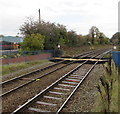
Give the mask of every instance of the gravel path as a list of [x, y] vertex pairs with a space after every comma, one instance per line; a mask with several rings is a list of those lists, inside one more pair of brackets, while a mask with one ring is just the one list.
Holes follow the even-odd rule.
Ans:
[[99, 82], [99, 78], [103, 75], [104, 70], [102, 66], [103, 65], [97, 65], [87, 78], [85, 80], [74, 95], [63, 110], [63, 112], [90, 112], [92, 109], [94, 105], [97, 95], [97, 90], [96, 86], [97, 86]]

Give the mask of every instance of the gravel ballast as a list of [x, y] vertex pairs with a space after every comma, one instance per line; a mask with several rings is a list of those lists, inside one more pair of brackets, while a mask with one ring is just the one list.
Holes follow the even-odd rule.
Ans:
[[61, 70], [51, 74], [52, 75], [45, 76], [47, 77], [42, 78], [34, 83], [32, 83], [25, 87], [20, 89], [21, 90], [17, 90], [16, 92], [10, 94], [10, 95], [3, 97], [3, 112], [11, 112], [13, 111], [28, 100], [44, 89], [52, 83], [56, 81], [58, 79], [63, 75], [71, 70], [77, 66], [79, 64], [72, 64], [74, 65], [70, 65], [62, 69]]
[[97, 95], [97, 90], [96, 86], [97, 86], [99, 82], [99, 78], [103, 75], [104, 70], [102, 65], [97, 65], [92, 71], [82, 84], [78, 89], [76, 93], [75, 92], [74, 96], [72, 96], [71, 100], [70, 100], [62, 111], [65, 112], [90, 112], [92, 109], [94, 105]]
[[[98, 85], [99, 81], [99, 79], [103, 74], [104, 69], [103, 69], [102, 65], [97, 65], [92, 71], [88, 77], [85, 80], [74, 95], [63, 110], [63, 112], [88, 112], [92, 109], [95, 102], [95, 101], [97, 94], [97, 90], [96, 86]], [[26, 102], [26, 101], [32, 97], [37, 93], [44, 89], [49, 85], [54, 82], [54, 81], [60, 77], [60, 74], [63, 75], [71, 69], [72, 69], [77, 65], [73, 65], [73, 66], [67, 68], [56, 72], [51, 75], [40, 80], [35, 83], [32, 84], [28, 86], [23, 88], [23, 89], [17, 91], [16, 93], [9, 95], [9, 97], [7, 97], [3, 98], [3, 111], [6, 112], [10, 112], [14, 110], [20, 105], [21, 105]]]

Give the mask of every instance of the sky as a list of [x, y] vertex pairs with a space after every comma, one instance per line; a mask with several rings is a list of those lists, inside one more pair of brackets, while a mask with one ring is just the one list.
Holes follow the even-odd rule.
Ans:
[[27, 17], [30, 17], [34, 19], [34, 20], [38, 20], [39, 17], [38, 12], [39, 8], [41, 11], [41, 19], [47, 22], [48, 21], [52, 22], [58, 24], [56, 23], [62, 24], [66, 26], [67, 30], [71, 30], [76, 31], [77, 34], [80, 34], [85, 35], [89, 33], [89, 29], [93, 26], [96, 26], [99, 30], [99, 31], [104, 33], [107, 37], [111, 38], [113, 34], [115, 34], [118, 30], [118, 4], [119, 0], [0, 0], [0, 34], [8, 36], [10, 35], [15, 36], [19, 34], [20, 32], [19, 28], [22, 26], [27, 19]]

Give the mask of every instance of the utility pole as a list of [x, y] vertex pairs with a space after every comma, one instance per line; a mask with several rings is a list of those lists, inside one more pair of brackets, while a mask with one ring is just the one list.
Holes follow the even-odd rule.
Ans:
[[39, 14], [39, 25], [41, 22], [40, 11], [40, 9], [38, 10]]

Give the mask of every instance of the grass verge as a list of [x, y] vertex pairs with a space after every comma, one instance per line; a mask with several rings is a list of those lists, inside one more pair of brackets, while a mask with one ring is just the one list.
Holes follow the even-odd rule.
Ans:
[[2, 75], [4, 75], [12, 73], [17, 71], [20, 70], [24, 69], [35, 66], [36, 65], [38, 65], [49, 62], [48, 60], [37, 60], [35, 61], [34, 61], [26, 63], [19, 63], [8, 65], [6, 65], [2, 66], [2, 69], [0, 73], [2, 72]]
[[63, 56], [70, 56], [77, 55], [83, 52], [92, 50], [103, 49], [113, 47], [110, 45], [97, 45], [91, 46], [83, 45], [85, 46], [75, 47], [65, 47], [67, 46], [62, 47], [63, 53], [62, 57]]
[[104, 76], [103, 75], [100, 79], [100, 83], [97, 87], [98, 91], [98, 95], [96, 101], [94, 109], [92, 109], [92, 112], [104, 112], [102, 113], [111, 112], [118, 112], [118, 74], [117, 69], [114, 64], [113, 61], [111, 66], [111, 63], [107, 64], [104, 65], [104, 67], [105, 71]]

